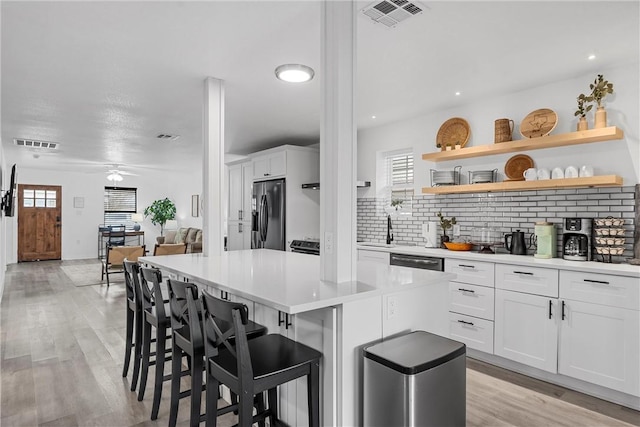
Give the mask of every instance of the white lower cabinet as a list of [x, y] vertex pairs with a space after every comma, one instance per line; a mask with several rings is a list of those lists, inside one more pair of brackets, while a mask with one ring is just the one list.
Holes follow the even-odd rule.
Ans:
[[559, 373], [636, 396], [640, 396], [640, 338], [638, 330], [640, 320], [638, 311], [583, 302], [563, 300], [565, 304], [564, 311], [564, 319], [560, 323], [559, 355], [558, 368]]
[[227, 250], [229, 251], [236, 250], [251, 249], [251, 222], [229, 222], [227, 230]]
[[494, 354], [553, 373], [557, 373], [558, 323], [558, 299], [497, 289], [495, 295], [495, 331]]
[[494, 323], [491, 321], [457, 313], [449, 312], [449, 319], [450, 323], [449, 328], [449, 334], [451, 339], [462, 342], [470, 348], [492, 354], [494, 346]]
[[370, 261], [377, 262], [388, 265], [390, 261], [390, 253], [386, 252], [368, 250], [358, 249], [358, 261]]

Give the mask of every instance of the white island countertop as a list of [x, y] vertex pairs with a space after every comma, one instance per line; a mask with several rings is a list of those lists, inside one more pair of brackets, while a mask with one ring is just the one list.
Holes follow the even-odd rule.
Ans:
[[138, 258], [141, 263], [154, 266], [199, 284], [207, 285], [274, 308], [288, 314], [294, 314], [324, 308], [379, 295], [421, 287], [445, 283], [454, 278], [454, 274], [403, 267], [391, 266], [373, 262], [361, 261], [357, 263], [357, 281], [338, 283], [320, 280], [320, 256], [264, 249], [225, 252], [219, 256], [205, 256], [201, 254], [170, 255]]

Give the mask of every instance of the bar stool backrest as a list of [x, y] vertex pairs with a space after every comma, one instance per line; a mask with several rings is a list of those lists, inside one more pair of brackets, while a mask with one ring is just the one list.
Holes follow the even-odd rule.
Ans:
[[[167, 285], [169, 292], [169, 299], [171, 314], [171, 324], [172, 330], [191, 342], [192, 347], [202, 348], [203, 344], [201, 320], [201, 312], [200, 303], [198, 297], [198, 289], [196, 285], [192, 283], [169, 279], [168, 278]], [[189, 307], [189, 300], [193, 302], [193, 307]]]
[[162, 321], [167, 320], [167, 313], [165, 312], [164, 299], [160, 285], [162, 281], [162, 274], [160, 270], [155, 268], [140, 267], [140, 287], [142, 291], [143, 309], [150, 312], [151, 312], [155, 306], [155, 317]]
[[207, 359], [217, 356], [222, 349], [226, 348], [236, 360], [238, 379], [240, 383], [253, 381], [253, 373], [245, 329], [248, 321], [248, 309], [245, 304], [222, 300], [211, 295], [203, 289], [201, 298], [204, 315], [203, 320], [203, 326], [205, 337], [205, 354]]

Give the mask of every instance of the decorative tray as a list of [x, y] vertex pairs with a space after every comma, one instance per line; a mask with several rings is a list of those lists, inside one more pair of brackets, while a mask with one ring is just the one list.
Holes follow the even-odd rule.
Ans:
[[519, 181], [524, 180], [523, 173], [528, 169], [533, 167], [534, 165], [533, 159], [527, 155], [519, 154], [512, 157], [506, 162], [505, 167], [505, 174], [509, 180]]
[[445, 151], [447, 145], [453, 147], [458, 144], [464, 147], [468, 142], [470, 135], [470, 128], [468, 122], [462, 118], [456, 117], [449, 119], [443, 123], [438, 131], [436, 139], [437, 145], [440, 145], [442, 151]]
[[523, 119], [520, 125], [520, 131], [521, 135], [527, 138], [532, 138], [545, 136], [551, 133], [555, 128], [557, 124], [557, 115], [553, 110], [546, 108], [542, 108], [531, 112]]

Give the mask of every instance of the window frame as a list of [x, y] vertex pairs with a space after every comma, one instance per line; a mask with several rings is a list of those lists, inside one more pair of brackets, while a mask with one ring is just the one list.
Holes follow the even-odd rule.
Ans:
[[[104, 226], [123, 225], [128, 229], [132, 229], [134, 224], [131, 218], [132, 214], [137, 213], [137, 188], [133, 187], [124, 187], [104, 186], [103, 211], [103, 221]], [[122, 209], [108, 209], [108, 204], [107, 200], [109, 196], [109, 192], [113, 192], [114, 197], [118, 191], [122, 194], [130, 193], [129, 196], [133, 195], [133, 205], [126, 206]], [[131, 200], [127, 201], [130, 203]]]

